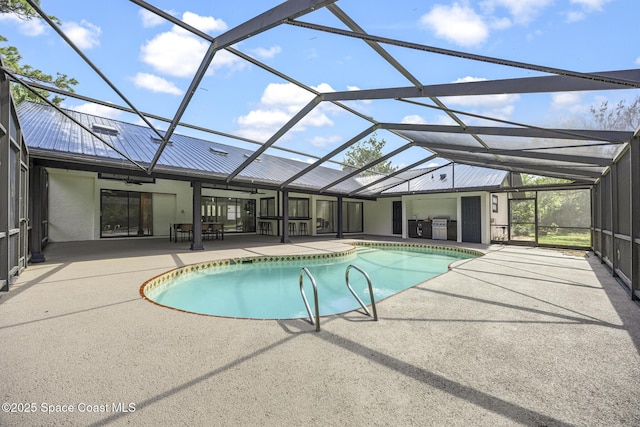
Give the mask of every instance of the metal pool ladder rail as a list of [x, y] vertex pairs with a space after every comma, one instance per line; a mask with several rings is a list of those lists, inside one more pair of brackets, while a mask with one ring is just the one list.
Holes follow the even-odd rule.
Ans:
[[367, 281], [369, 293], [371, 299], [371, 303], [373, 314], [374, 321], [378, 320], [377, 312], [375, 303], [373, 290], [371, 281], [367, 273], [364, 270], [352, 264], [346, 268], [345, 274], [345, 278], [346, 282], [348, 288], [352, 294], [356, 299], [361, 306], [365, 311], [367, 315], [372, 316], [366, 306], [353, 289], [350, 284], [349, 277], [349, 271], [353, 268], [363, 274]]
[[[315, 324], [316, 328], [316, 332], [320, 331], [319, 307], [317, 287], [316, 282], [314, 278], [306, 267], [303, 267], [300, 272], [299, 281], [300, 291], [307, 311], [309, 315], [310, 320], [312, 324]], [[303, 282], [305, 273], [311, 281], [314, 293], [315, 320], [304, 291]]]

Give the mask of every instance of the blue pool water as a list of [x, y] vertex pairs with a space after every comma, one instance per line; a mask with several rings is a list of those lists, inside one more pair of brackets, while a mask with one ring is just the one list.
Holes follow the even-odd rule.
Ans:
[[[175, 278], [159, 292], [151, 292], [147, 297], [159, 304], [190, 312], [220, 316], [265, 319], [280, 319], [308, 317], [300, 292], [299, 278], [302, 267], [307, 267], [316, 280], [318, 290], [319, 310], [321, 316], [346, 312], [361, 308], [346, 286], [345, 271], [348, 265], [352, 264], [366, 271], [371, 278], [376, 302], [447, 271], [453, 261], [475, 257], [471, 254], [422, 248], [383, 248], [361, 247], [352, 256], [313, 262], [306, 260], [245, 264], [239, 263], [223, 269], [213, 268], [185, 274]], [[349, 274], [351, 286], [368, 306], [370, 299], [366, 281], [362, 274], [352, 268]], [[313, 292], [310, 280], [305, 275], [304, 282], [305, 292], [313, 310]]]

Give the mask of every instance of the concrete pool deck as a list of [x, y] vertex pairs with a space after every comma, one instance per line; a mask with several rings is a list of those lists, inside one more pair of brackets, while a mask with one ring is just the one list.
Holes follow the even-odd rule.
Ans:
[[593, 254], [501, 245], [485, 246], [426, 241], [486, 251], [483, 257], [459, 262], [448, 272], [378, 303], [378, 323], [358, 312], [321, 318], [320, 333], [306, 320], [241, 320], [195, 315], [162, 308], [141, 298], [138, 290], [145, 280], [175, 267], [208, 260], [245, 256], [341, 251], [350, 239], [292, 238], [293, 244], [282, 245], [272, 236], [226, 236], [224, 241], [205, 242], [206, 251], [191, 252], [188, 243], [171, 243], [165, 240], [121, 240], [49, 244], [45, 251], [47, 262], [28, 266], [8, 293], [0, 294], [0, 394], [22, 414], [0, 411], [0, 426], [205, 425], [244, 426], [356, 425], [405, 426], [443, 425], [616, 426], [640, 425], [640, 309]]

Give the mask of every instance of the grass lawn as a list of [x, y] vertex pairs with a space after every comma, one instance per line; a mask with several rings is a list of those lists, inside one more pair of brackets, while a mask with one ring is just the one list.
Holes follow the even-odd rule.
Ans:
[[538, 243], [545, 245], [552, 245], [574, 247], [583, 247], [587, 248], [591, 247], [591, 235], [588, 230], [580, 233], [553, 234], [541, 235], [538, 238]]

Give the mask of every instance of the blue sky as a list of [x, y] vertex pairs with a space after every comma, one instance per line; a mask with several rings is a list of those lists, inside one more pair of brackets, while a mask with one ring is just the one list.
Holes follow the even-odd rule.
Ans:
[[[640, 68], [640, 49], [637, 26], [640, 4], [637, 0], [498, 0], [429, 2], [413, 0], [379, 1], [340, 0], [336, 4], [370, 34], [471, 53], [583, 72]], [[42, 9], [61, 20], [63, 30], [139, 110], [172, 119], [208, 46], [206, 42], [127, 1], [41, 0]], [[184, 122], [264, 142], [311, 98], [311, 94], [229, 53], [219, 51], [183, 117]], [[362, 41], [285, 25], [280, 26], [234, 45], [239, 50], [309, 86], [324, 92], [412, 85]], [[543, 126], [573, 126], [588, 116], [589, 107], [607, 100], [611, 103], [640, 96], [636, 89], [602, 93], [595, 92], [527, 95], [503, 95], [441, 99], [448, 107], [483, 115]], [[27, 22], [0, 14], [0, 33], [22, 52], [23, 62], [52, 74], [61, 72], [80, 80], [75, 90], [80, 94], [122, 105], [126, 105], [50, 27], [37, 20]], [[541, 74], [530, 71], [449, 57], [391, 46], [384, 47], [424, 85], [462, 81], [536, 76]], [[277, 145], [321, 157], [368, 127], [370, 123], [333, 105], [323, 103], [279, 141]], [[209, 2], [156, 0], [150, 3], [214, 37], [281, 2], [274, 1]], [[356, 101], [344, 103], [381, 122], [452, 124], [451, 120], [439, 111], [413, 106], [396, 101]], [[141, 124], [138, 117], [67, 97], [64, 107]], [[298, 19], [343, 29], [344, 25], [327, 10], [318, 10]], [[256, 145], [181, 128], [176, 132], [255, 149]], [[398, 167], [412, 162], [425, 153], [417, 148], [391, 159]], [[386, 153], [405, 142], [387, 131], [379, 131], [377, 136], [387, 141]], [[310, 161], [303, 156], [270, 151], [274, 154]], [[478, 124], [477, 119], [465, 118], [466, 124]], [[153, 121], [162, 130], [168, 125]], [[342, 160], [343, 152], [334, 159]]]

